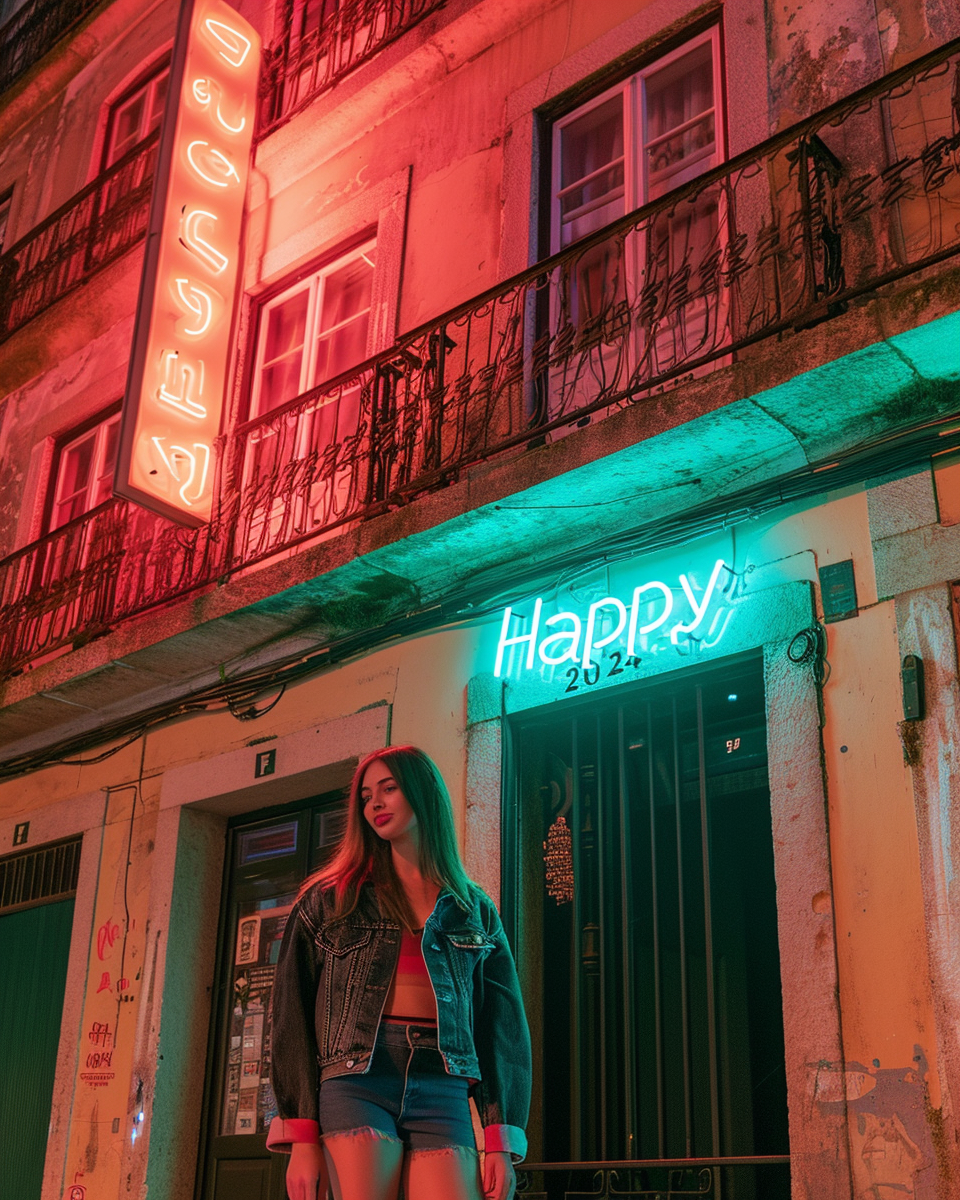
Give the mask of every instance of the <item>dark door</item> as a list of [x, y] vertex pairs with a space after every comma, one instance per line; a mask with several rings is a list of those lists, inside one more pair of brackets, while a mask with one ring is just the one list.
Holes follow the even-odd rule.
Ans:
[[[789, 1200], [788, 1166], [759, 1160], [788, 1154], [785, 1068], [762, 665], [758, 660], [678, 676], [667, 682], [633, 687], [581, 706], [565, 705], [514, 722], [516, 792], [505, 823], [505, 877], [517, 881], [505, 914], [517, 937], [523, 985], [529, 1002], [536, 1061], [532, 1162], [635, 1162], [636, 1170], [607, 1171], [605, 1186], [628, 1195], [690, 1194], [736, 1200]], [[529, 1194], [548, 1196], [596, 1190], [595, 1176], [542, 1171]]]
[[232, 823], [228, 835], [227, 869], [220, 933], [217, 995], [207, 1088], [206, 1131], [199, 1191], [200, 1200], [284, 1200], [286, 1157], [266, 1151], [266, 1134], [276, 1110], [270, 1079], [271, 1043], [271, 995], [276, 961], [286, 920], [302, 880], [324, 860], [341, 836], [345, 811], [343, 793], [337, 791], [270, 814]]
[[81, 841], [77, 840], [0, 859], [0, 1023], [6, 1034], [0, 1041], [0, 1112], [14, 1117], [0, 1121], [0, 1196], [28, 1200], [40, 1200], [63, 1006]]

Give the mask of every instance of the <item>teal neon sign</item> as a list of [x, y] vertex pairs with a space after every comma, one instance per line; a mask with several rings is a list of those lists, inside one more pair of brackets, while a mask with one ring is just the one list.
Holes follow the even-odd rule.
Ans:
[[586, 672], [598, 664], [603, 651], [618, 644], [624, 645], [628, 661], [647, 651], [655, 640], [680, 648], [684, 641], [697, 636], [709, 638], [711, 647], [720, 640], [730, 615], [729, 608], [722, 612], [720, 577], [726, 572], [733, 578], [733, 572], [722, 559], [715, 560], [707, 580], [699, 588], [692, 574], [680, 573], [677, 588], [658, 578], [635, 585], [628, 599], [607, 594], [579, 611], [563, 610], [544, 617], [544, 598], [535, 598], [531, 616], [519, 613], [510, 605], [503, 610], [493, 675], [500, 678], [507, 658], [509, 674], [519, 669], [532, 672], [538, 662], [551, 669], [569, 661]]

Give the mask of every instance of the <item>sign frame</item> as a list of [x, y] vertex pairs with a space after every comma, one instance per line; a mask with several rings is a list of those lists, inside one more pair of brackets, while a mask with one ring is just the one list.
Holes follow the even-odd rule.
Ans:
[[[180, 524], [193, 527], [207, 525], [212, 512], [217, 474], [216, 442], [221, 433], [230, 379], [238, 301], [242, 289], [240, 244], [246, 215], [245, 197], [253, 152], [253, 126], [256, 119], [256, 80], [261, 59], [261, 37], [237, 11], [221, 0], [181, 0], [146, 235], [135, 322], [119, 434], [112, 493]], [[203, 274], [203, 259], [199, 266], [200, 283], [180, 265], [181, 277], [168, 281], [161, 273], [172, 230], [180, 222], [179, 248], [173, 247], [174, 255], [190, 254], [183, 230], [190, 199], [176, 212], [181, 197], [171, 195], [172, 180], [184, 170], [178, 162], [182, 129], [198, 117], [185, 110], [187, 66], [194, 46], [191, 38], [195, 13], [214, 10], [205, 22], [213, 22], [222, 32], [226, 27], [214, 14], [220, 9], [241, 29], [255, 65], [254, 86], [244, 110], [246, 129], [241, 136], [241, 179], [227, 157], [210, 142], [193, 140], [180, 155], [209, 186], [225, 187], [237, 176], [233, 209], [227, 216], [236, 228], [236, 242], [227, 247], [234, 260], [225, 273], [227, 288], [211, 286]], [[195, 360], [199, 364], [199, 382], [187, 378], [191, 368], [177, 362], [181, 349], [193, 349], [167, 331], [158, 333], [163, 321], [169, 327], [174, 315], [170, 297], [163, 294], [172, 281], [180, 291], [180, 317], [187, 321], [199, 319], [202, 327], [184, 331], [191, 336], [206, 332], [215, 316], [217, 343], [210, 355], [214, 370], [210, 373], [220, 384], [203, 393], [204, 359]], [[144, 404], [167, 399], [165, 414], [175, 437], [153, 437], [154, 474], [166, 467], [170, 478], [164, 478], [168, 497], [146, 487], [143, 461], [145, 428], [150, 432]], [[226, 131], [232, 131], [219, 106], [226, 92], [216, 78], [199, 78], [192, 82], [193, 96], [204, 103]], [[169, 371], [179, 369], [183, 392], [171, 397], [164, 384], [150, 390], [158, 375], [158, 342]], [[194, 456], [188, 446], [191, 420], [203, 413], [206, 442], [193, 442]], [[202, 238], [199, 242], [221, 258], [228, 258]], [[195, 160], [206, 154], [206, 175]]]

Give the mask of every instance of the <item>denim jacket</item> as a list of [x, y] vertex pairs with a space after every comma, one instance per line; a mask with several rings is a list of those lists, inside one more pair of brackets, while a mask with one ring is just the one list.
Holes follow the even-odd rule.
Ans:
[[[277, 964], [273, 995], [272, 1078], [279, 1114], [272, 1123], [267, 1144], [271, 1149], [288, 1150], [291, 1143], [318, 1141], [318, 1087], [324, 1079], [368, 1071], [385, 1001], [399, 958], [401, 927], [382, 915], [372, 887], [364, 885], [355, 911], [342, 920], [332, 920], [333, 891], [315, 886], [296, 903], [287, 922]], [[476, 1080], [473, 1090], [488, 1151], [508, 1151], [518, 1160], [526, 1154], [525, 1124], [528, 1116], [532, 1073], [530, 1040], [514, 962], [494, 903], [475, 885], [471, 887], [471, 908], [465, 912], [451, 893], [442, 890], [423, 931], [423, 955], [437, 1000], [439, 1049], [448, 1073]]]

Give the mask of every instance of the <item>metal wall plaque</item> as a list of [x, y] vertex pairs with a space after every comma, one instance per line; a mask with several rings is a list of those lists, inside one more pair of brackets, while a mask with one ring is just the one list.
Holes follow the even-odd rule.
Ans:
[[829, 623], [858, 616], [858, 605], [853, 560], [850, 559], [820, 567], [818, 571], [824, 614], [824, 621]]

